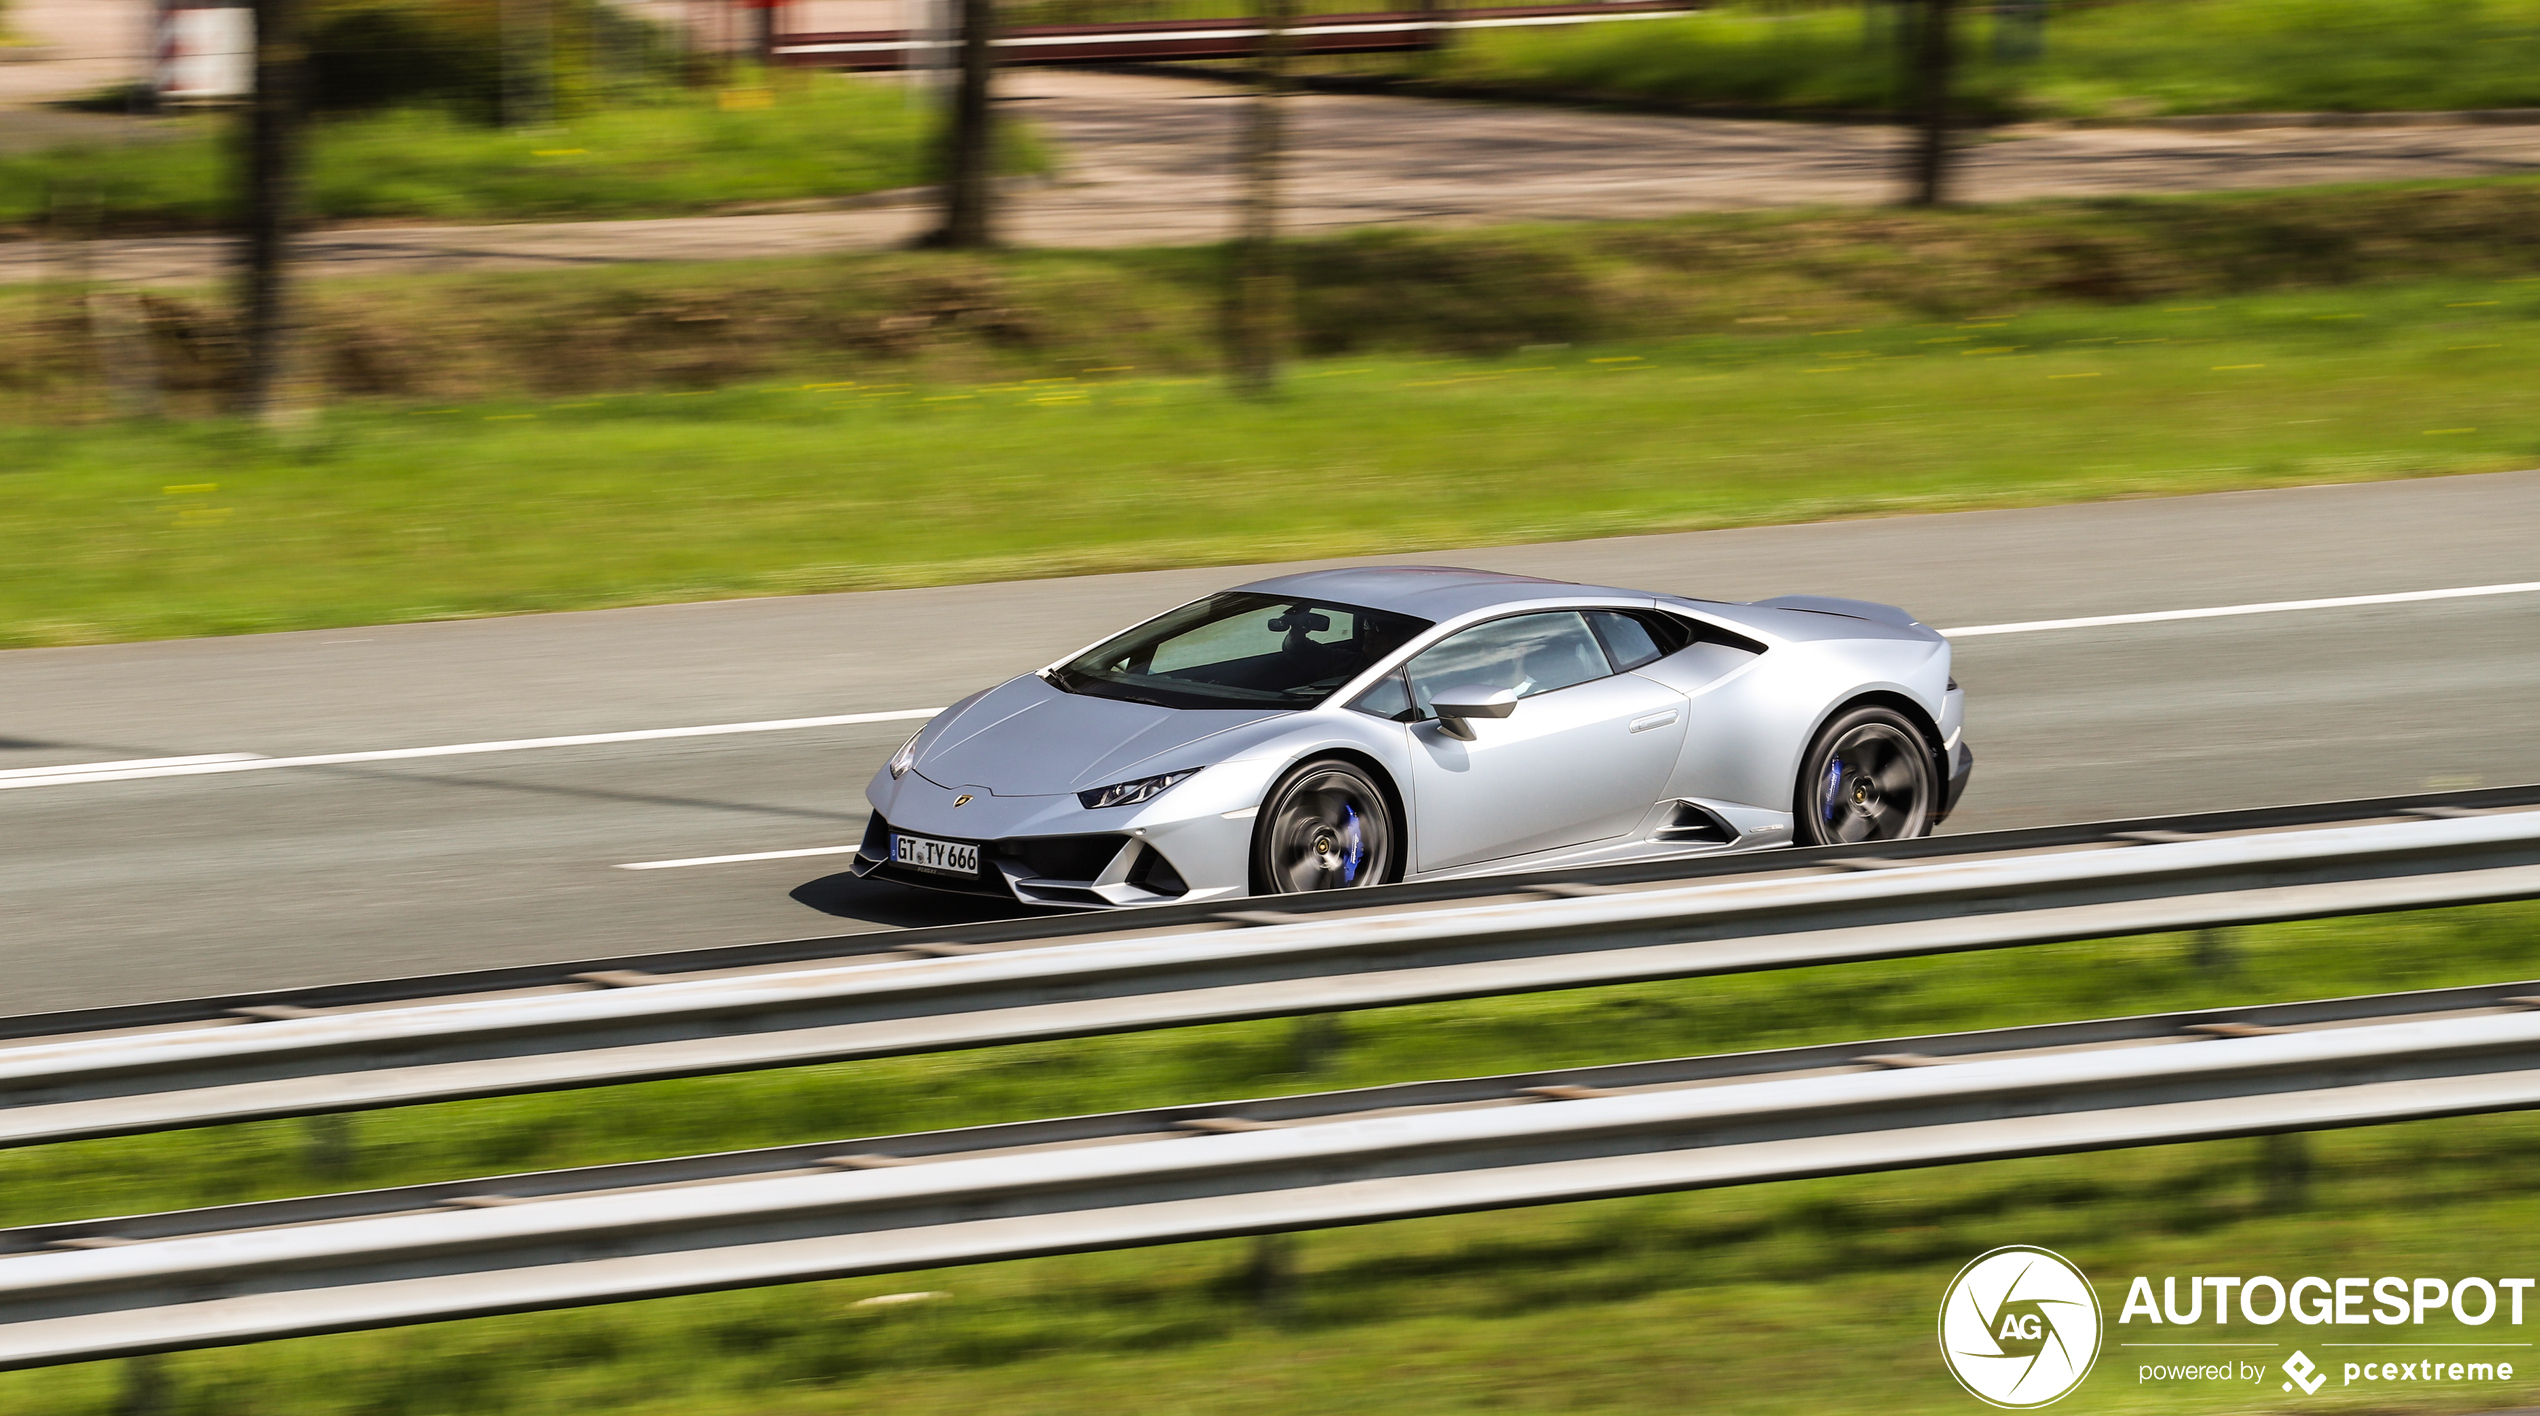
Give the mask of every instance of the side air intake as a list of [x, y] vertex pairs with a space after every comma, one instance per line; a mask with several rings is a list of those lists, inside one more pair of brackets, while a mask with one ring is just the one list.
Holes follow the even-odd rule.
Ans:
[[1717, 814], [1692, 802], [1678, 802], [1671, 820], [1655, 834], [1655, 839], [1667, 842], [1727, 843], [1735, 840], [1739, 833]]

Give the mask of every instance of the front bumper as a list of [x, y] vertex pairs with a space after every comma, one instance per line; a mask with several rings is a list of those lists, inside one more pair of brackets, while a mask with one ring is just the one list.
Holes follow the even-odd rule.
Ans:
[[[866, 790], [873, 814], [853, 868], [856, 874], [932, 889], [1004, 898], [1027, 906], [1090, 909], [1236, 898], [1248, 893], [1252, 818], [1276, 763], [1217, 763], [1145, 804], [1096, 810], [1084, 808], [1074, 793], [1000, 797], [982, 785], [946, 786], [912, 769], [897, 779], [878, 771]], [[979, 873], [957, 876], [905, 866], [894, 859], [894, 832], [980, 847]]]
[[912, 886], [1003, 899], [1031, 906], [1096, 909], [1172, 902], [1192, 893], [1170, 860], [1150, 843], [1125, 833], [1097, 833], [963, 842], [979, 846], [979, 870], [974, 874], [956, 874], [899, 864], [893, 842], [898, 830], [878, 812], [873, 814], [851, 869], [860, 877], [876, 877]]
[[1948, 773], [1942, 794], [1940, 811], [1935, 821], [1935, 826], [1953, 812], [1962, 797], [1971, 777], [1974, 753], [1963, 735], [1948, 756]]

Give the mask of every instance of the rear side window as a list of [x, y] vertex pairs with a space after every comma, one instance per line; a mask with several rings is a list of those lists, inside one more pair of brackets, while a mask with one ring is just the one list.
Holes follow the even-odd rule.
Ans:
[[1597, 611], [1589, 612], [1588, 617], [1618, 671], [1623, 673], [1680, 652], [1699, 640], [1716, 639], [1761, 651], [1762, 647], [1665, 613], [1654, 611]]
[[1587, 615], [1618, 673], [1628, 671], [1661, 658], [1664, 654], [1649, 625], [1637, 617], [1613, 611], [1592, 611]]

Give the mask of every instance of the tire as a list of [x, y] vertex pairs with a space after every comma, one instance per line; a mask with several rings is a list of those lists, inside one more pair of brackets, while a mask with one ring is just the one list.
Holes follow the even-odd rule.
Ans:
[[1794, 841], [1802, 846], [1848, 844], [1925, 836], [1936, 826], [1939, 812], [1939, 782], [1932, 752], [1920, 729], [1902, 714], [1884, 707], [1862, 706], [1840, 714], [1820, 731], [1804, 756], [1794, 796]]
[[1251, 880], [1256, 894], [1266, 895], [1361, 887], [1388, 882], [1399, 873], [1402, 834], [1381, 788], [1368, 772], [1343, 760], [1320, 759], [1301, 764], [1280, 780], [1267, 795], [1257, 817], [1252, 850]]

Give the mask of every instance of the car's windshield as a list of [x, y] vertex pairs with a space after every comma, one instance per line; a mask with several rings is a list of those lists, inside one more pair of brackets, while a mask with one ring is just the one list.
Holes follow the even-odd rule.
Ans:
[[1247, 592], [1226, 592], [1187, 605], [1121, 634], [1050, 674], [1051, 681], [1065, 691], [1179, 708], [1312, 707], [1427, 627], [1430, 621], [1376, 610]]

